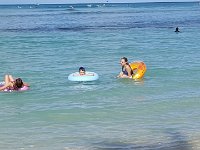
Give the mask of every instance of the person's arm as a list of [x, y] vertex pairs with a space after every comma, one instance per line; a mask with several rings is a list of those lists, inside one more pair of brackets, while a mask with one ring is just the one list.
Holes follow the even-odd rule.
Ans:
[[23, 86], [25, 86], [29, 87], [31, 86], [27, 83], [23, 82]]
[[131, 78], [132, 78], [132, 72], [131, 74], [132, 70], [131, 68], [128, 64], [126, 67], [126, 69], [128, 73], [128, 77]]
[[86, 75], [90, 76], [94, 76], [94, 73], [87, 73]]
[[123, 76], [123, 72], [120, 72], [118, 76], [117, 77], [117, 78], [121, 78]]
[[80, 76], [80, 74], [78, 73], [74, 73], [73, 76]]

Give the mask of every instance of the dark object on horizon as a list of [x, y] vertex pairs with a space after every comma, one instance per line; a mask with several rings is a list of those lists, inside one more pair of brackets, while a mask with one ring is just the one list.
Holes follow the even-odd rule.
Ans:
[[175, 32], [180, 32], [178, 27], [177, 26]]

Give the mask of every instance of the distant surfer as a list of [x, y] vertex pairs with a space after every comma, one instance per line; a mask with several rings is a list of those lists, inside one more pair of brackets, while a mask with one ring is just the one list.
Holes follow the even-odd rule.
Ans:
[[175, 31], [176, 33], [180, 32], [178, 27], [176, 27]]

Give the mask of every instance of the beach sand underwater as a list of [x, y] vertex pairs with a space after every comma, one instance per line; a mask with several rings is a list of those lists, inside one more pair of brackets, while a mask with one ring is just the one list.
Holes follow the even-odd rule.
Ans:
[[[20, 77], [31, 85], [29, 91], [19, 92], [0, 92], [0, 149], [7, 150], [50, 150], [127, 150], [151, 150], [200, 150], [200, 111], [199, 107], [200, 93], [200, 55], [199, 51], [200, 47], [200, 7], [198, 2], [191, 3], [149, 3], [127, 4], [87, 4], [65, 5], [0, 5], [0, 57], [1, 66], [0, 75], [3, 81], [4, 74], [11, 74], [16, 77]], [[128, 79], [117, 79], [116, 77], [121, 70], [119, 62], [120, 58], [126, 56], [130, 62], [139, 60], [145, 62], [147, 71], [143, 79], [139, 81]], [[67, 79], [68, 75], [77, 71], [80, 66], [85, 67], [87, 71], [98, 73], [100, 79], [90, 82], [72, 82]], [[174, 33], [176, 27], [179, 27], [180, 33]]]

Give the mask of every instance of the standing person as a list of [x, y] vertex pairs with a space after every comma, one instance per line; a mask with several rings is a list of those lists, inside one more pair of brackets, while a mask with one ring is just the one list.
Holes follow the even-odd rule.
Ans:
[[18, 89], [25, 87], [23, 86], [28, 86], [26, 87], [30, 86], [28, 84], [23, 82], [21, 78], [14, 79], [12, 76], [13, 75], [5, 75], [4, 80], [5, 84], [4, 85], [0, 87], [0, 91], [9, 90], [16, 90], [14, 91], [20, 90]]
[[126, 57], [122, 57], [120, 61], [121, 67], [122, 65], [122, 70], [117, 77], [120, 78], [132, 78], [133, 71], [132, 70], [128, 62], [128, 59]]

